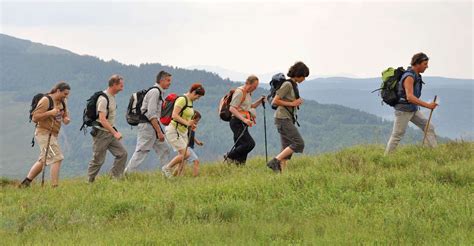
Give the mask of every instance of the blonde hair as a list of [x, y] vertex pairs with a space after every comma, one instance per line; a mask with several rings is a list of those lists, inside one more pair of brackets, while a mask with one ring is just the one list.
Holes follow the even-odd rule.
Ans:
[[254, 83], [254, 82], [259, 80], [258, 77], [254, 75], [250, 75], [247, 79], [245, 83], [246, 84], [250, 85]]

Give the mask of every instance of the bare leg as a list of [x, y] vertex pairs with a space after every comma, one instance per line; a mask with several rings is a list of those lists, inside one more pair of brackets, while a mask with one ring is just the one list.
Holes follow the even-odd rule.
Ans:
[[57, 162], [52, 164], [51, 167], [51, 183], [53, 187], [54, 187], [58, 186], [59, 176], [59, 175], [61, 164], [63, 162], [59, 161]]
[[193, 169], [193, 175], [194, 177], [198, 176], [199, 168], [199, 160], [195, 160], [194, 162]]
[[188, 148], [186, 148], [186, 149], [182, 151], [181, 155], [183, 155], [184, 151], [186, 151], [186, 156], [185, 154], [184, 162], [182, 159], [179, 163], [178, 161], [178, 166], [179, 174], [181, 175], [184, 170], [185, 162], [189, 157], [190, 155], [190, 151], [189, 153]]
[[286, 147], [281, 153], [276, 156], [276, 159], [280, 161], [287, 160], [285, 159], [294, 153], [294, 152], [290, 147]]
[[280, 163], [281, 167], [281, 168], [282, 173], [285, 169], [286, 171], [287, 163], [287, 159], [283, 159], [283, 161], [282, 159]]
[[28, 179], [32, 180], [42, 171], [43, 163], [39, 161], [37, 161], [31, 168], [27, 176]]
[[[179, 154], [170, 161], [165, 167], [170, 170], [174, 168], [177, 165], [181, 165], [179, 164], [183, 161], [183, 157], [185, 154], [185, 149], [183, 149], [178, 151]], [[189, 151], [187, 151], [186, 154], [185, 158], [186, 160], [189, 156]]]

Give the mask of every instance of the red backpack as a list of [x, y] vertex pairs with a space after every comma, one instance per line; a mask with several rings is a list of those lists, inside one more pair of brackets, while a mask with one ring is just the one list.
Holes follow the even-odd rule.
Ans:
[[185, 105], [181, 110], [179, 115], [182, 116], [183, 113], [186, 108], [191, 107], [192, 109], [192, 106], [188, 106], [188, 98], [185, 96], [179, 96], [174, 93], [172, 93], [167, 96], [162, 104], [162, 106], [160, 120], [161, 123], [166, 126], [169, 125], [172, 119], [172, 114], [176, 100], [180, 97], [184, 97], [186, 101]]

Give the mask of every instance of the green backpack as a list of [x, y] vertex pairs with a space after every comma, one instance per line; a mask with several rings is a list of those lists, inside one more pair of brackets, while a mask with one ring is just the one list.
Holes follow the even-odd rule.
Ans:
[[371, 92], [380, 91], [380, 95], [383, 102], [393, 107], [399, 102], [400, 98], [398, 91], [398, 83], [405, 71], [404, 67], [399, 67], [396, 69], [390, 67], [382, 72], [382, 82], [380, 88]]

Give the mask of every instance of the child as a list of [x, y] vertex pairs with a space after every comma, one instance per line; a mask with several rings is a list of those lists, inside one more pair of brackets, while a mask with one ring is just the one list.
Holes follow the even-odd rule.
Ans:
[[[203, 146], [204, 144], [203, 142], [198, 140], [195, 136], [195, 132], [195, 128], [191, 130], [189, 144], [189, 152], [190, 156], [187, 160], [193, 163], [193, 175], [195, 178], [198, 174], [199, 168], [199, 160], [197, 155], [194, 150], [195, 144], [199, 146]], [[193, 120], [195, 121], [196, 127], [201, 118], [201, 114], [197, 111], [195, 111], [195, 115], [194, 113]]]
[[[199, 170], [199, 159], [197, 155], [194, 150], [195, 144], [201, 146], [205, 145], [204, 144], [203, 142], [198, 140], [195, 136], [195, 134], [196, 128], [191, 128], [190, 130], [189, 143], [188, 148], [189, 158], [186, 160], [194, 164], [193, 165], [193, 175], [195, 178], [198, 174]], [[194, 114], [194, 115], [192, 119], [195, 123], [196, 127], [201, 118], [201, 114], [197, 111], [195, 109]], [[182, 175], [184, 172], [184, 166], [181, 166], [181, 168], [177, 168], [180, 170], [176, 170], [177, 174], [178, 175]]]

